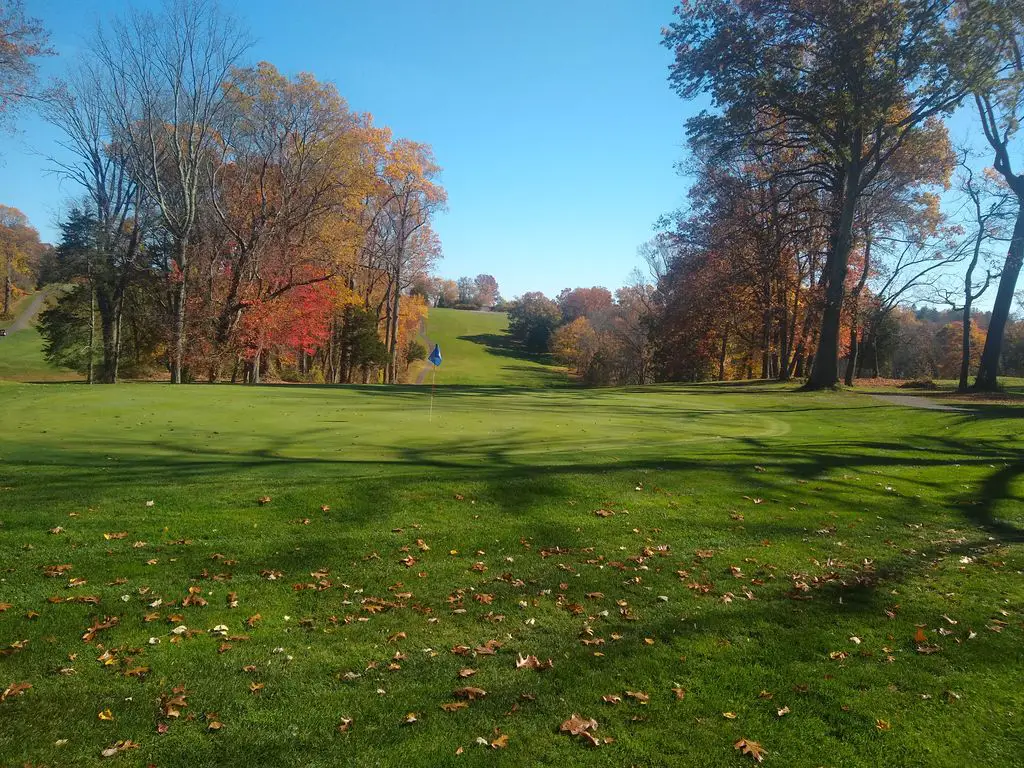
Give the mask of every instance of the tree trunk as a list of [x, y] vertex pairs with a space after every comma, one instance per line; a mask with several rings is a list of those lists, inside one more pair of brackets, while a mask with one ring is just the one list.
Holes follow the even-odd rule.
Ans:
[[114, 331], [113, 354], [111, 362], [111, 378], [110, 383], [118, 384], [121, 353], [121, 337], [124, 306], [124, 297], [122, 293], [116, 304]]
[[176, 263], [180, 271], [180, 281], [177, 290], [174, 325], [173, 353], [171, 368], [171, 384], [179, 384], [183, 383], [183, 363], [185, 344], [185, 327], [187, 290], [186, 286], [187, 278], [187, 251], [188, 243], [186, 239], [181, 239], [176, 245]]
[[871, 266], [871, 247], [872, 241], [870, 230], [865, 226], [864, 241], [864, 260], [862, 272], [857, 284], [850, 295], [853, 302], [849, 342], [848, 366], [846, 370], [844, 383], [848, 386], [853, 386], [856, 373], [856, 368], [859, 351], [858, 337], [859, 329], [859, 322], [860, 296], [866, 284]]
[[95, 317], [96, 295], [95, 289], [90, 276], [90, 321], [89, 330], [87, 384], [94, 384], [94, 364], [95, 324]]
[[727, 349], [728, 337], [728, 333], [723, 334], [719, 362], [718, 381], [725, 381], [725, 368]]
[[861, 169], [859, 164], [860, 143], [855, 140], [854, 145], [857, 151], [853, 153], [853, 160], [847, 169], [840, 212], [831, 248], [826, 261], [825, 269], [827, 280], [820, 330], [811, 373], [805, 388], [811, 390], [834, 388], [839, 382], [838, 371], [841, 319], [849, 257], [852, 248], [854, 220], [859, 196]]
[[970, 337], [972, 324], [971, 311], [972, 300], [971, 293], [971, 286], [968, 281], [963, 312], [962, 331], [962, 350], [960, 372], [958, 386], [958, 391], [963, 392], [967, 391], [968, 385], [970, 361], [971, 341]]
[[400, 277], [400, 256], [398, 260], [399, 266], [396, 270], [393, 301], [392, 308], [392, 319], [391, 348], [389, 351], [389, 373], [386, 383], [396, 384], [398, 376], [398, 338], [401, 288]]
[[1024, 202], [1019, 205], [1014, 229], [1001, 275], [992, 311], [977, 375], [972, 389], [990, 392], [998, 387], [997, 377], [1001, 349], [1005, 328], [1014, 298], [1014, 292], [1024, 257]]

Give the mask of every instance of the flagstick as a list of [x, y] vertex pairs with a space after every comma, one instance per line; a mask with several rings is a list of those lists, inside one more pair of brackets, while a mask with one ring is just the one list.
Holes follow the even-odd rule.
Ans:
[[436, 371], [436, 366], [432, 366], [432, 373], [431, 392], [429, 413], [429, 417], [428, 421], [432, 423], [432, 412], [434, 393], [434, 387]]

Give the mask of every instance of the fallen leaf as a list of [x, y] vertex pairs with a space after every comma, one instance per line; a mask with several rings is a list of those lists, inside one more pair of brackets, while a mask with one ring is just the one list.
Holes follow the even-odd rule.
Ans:
[[8, 685], [0, 694], [0, 702], [6, 701], [6, 700], [15, 696], [19, 696], [34, 686], [27, 682], [15, 682]]
[[457, 698], [463, 699], [474, 700], [486, 697], [487, 693], [485, 690], [473, 687], [465, 687], [453, 691], [453, 695]]
[[734, 712], [723, 712], [722, 714], [724, 718], [728, 719], [733, 720], [737, 719], [738, 715]]
[[505, 749], [508, 745], [509, 738], [508, 734], [501, 734], [498, 738], [494, 740], [489, 744], [492, 749]]
[[137, 749], [140, 745], [130, 740], [121, 740], [123, 741], [118, 741], [109, 747], [102, 750], [100, 755], [104, 758], [110, 758], [115, 756], [120, 753], [129, 749]]
[[579, 735], [588, 731], [597, 730], [598, 724], [596, 720], [583, 718], [578, 713], [573, 713], [570, 718], [562, 722], [560, 728], [560, 732], [567, 733], [571, 735]]
[[777, 710], [777, 716], [781, 718], [782, 717], [790, 713], [790, 708], [787, 706], [785, 706]]
[[446, 712], [451, 712], [468, 708], [469, 704], [465, 701], [459, 701], [457, 702], [453, 702], [441, 703], [440, 708]]
[[98, 713], [98, 719], [102, 721], [113, 721], [114, 717], [110, 709], [108, 708]]
[[764, 756], [767, 752], [759, 743], [745, 739], [740, 739], [734, 744], [734, 748], [741, 751], [741, 754], [748, 755], [757, 763], [763, 762]]
[[883, 719], [876, 719], [876, 728], [881, 731], [887, 731], [891, 729], [891, 724], [887, 721]]
[[676, 687], [671, 689], [675, 696], [676, 700], [681, 700], [685, 699], [686, 693], [686, 689], [680, 687]]
[[633, 699], [641, 704], [647, 704], [649, 701], [649, 695], [643, 692], [635, 692], [627, 690], [625, 693], [626, 697]]
[[545, 662], [541, 662], [536, 656], [532, 655], [524, 657], [517, 654], [516, 669], [520, 669], [525, 668], [540, 671], [553, 668], [553, 662], [550, 658]]
[[616, 705], [622, 702], [622, 697], [616, 694], [610, 694], [602, 696], [602, 701], [608, 704]]

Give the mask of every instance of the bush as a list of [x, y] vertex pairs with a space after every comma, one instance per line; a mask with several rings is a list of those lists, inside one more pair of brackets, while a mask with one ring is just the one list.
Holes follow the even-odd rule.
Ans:
[[414, 340], [408, 344], [406, 355], [407, 364], [417, 361], [426, 359], [428, 353], [426, 347], [418, 341]]

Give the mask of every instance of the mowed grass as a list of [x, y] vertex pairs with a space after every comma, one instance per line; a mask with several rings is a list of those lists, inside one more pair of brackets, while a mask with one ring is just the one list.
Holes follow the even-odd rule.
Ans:
[[[456, 310], [455, 309], [430, 309], [424, 333], [431, 344], [440, 344], [444, 362], [433, 374], [437, 384], [460, 385], [494, 385], [555, 386], [568, 384], [567, 370], [556, 364], [549, 355], [527, 352], [507, 335], [508, 319], [506, 313]], [[429, 367], [423, 383], [430, 384], [429, 364], [423, 364]], [[415, 372], [411, 380], [416, 381]]]
[[5, 337], [0, 338], [0, 380], [31, 382], [47, 382], [85, 380], [75, 372], [53, 366], [46, 361], [42, 352], [43, 341], [37, 329], [33, 326], [28, 328], [10, 333]]
[[[738, 766], [754, 764], [733, 747], [743, 738], [763, 745], [766, 766], [1011, 765], [1024, 749], [1022, 410], [985, 405], [968, 414], [911, 410], [852, 393], [807, 395], [776, 386], [653, 387], [622, 390], [439, 386], [431, 422], [425, 388], [12, 384], [0, 384], [0, 604], [0, 690], [23, 681], [33, 687], [0, 703], [0, 765], [435, 765]], [[599, 721], [595, 736], [614, 740], [593, 749], [558, 729], [573, 712]], [[467, 685], [488, 692], [459, 711], [442, 710]], [[162, 704], [180, 686], [188, 706], [171, 719]], [[520, 655], [554, 663], [545, 671], [515, 668]], [[139, 745], [107, 761], [99, 755], [121, 739]], [[118, 622], [83, 641], [89, 628], [107, 619]], [[55, 578], [45, 574], [54, 564], [72, 566]]]
[[[43, 339], [34, 325], [15, 331], [8, 331], [8, 335], [0, 338], [0, 380], [43, 382], [84, 380], [82, 376], [73, 371], [56, 367], [46, 361], [42, 353]], [[37, 294], [25, 294], [14, 303], [10, 318], [0, 318], [0, 328], [10, 328], [23, 312], [27, 310]]]

